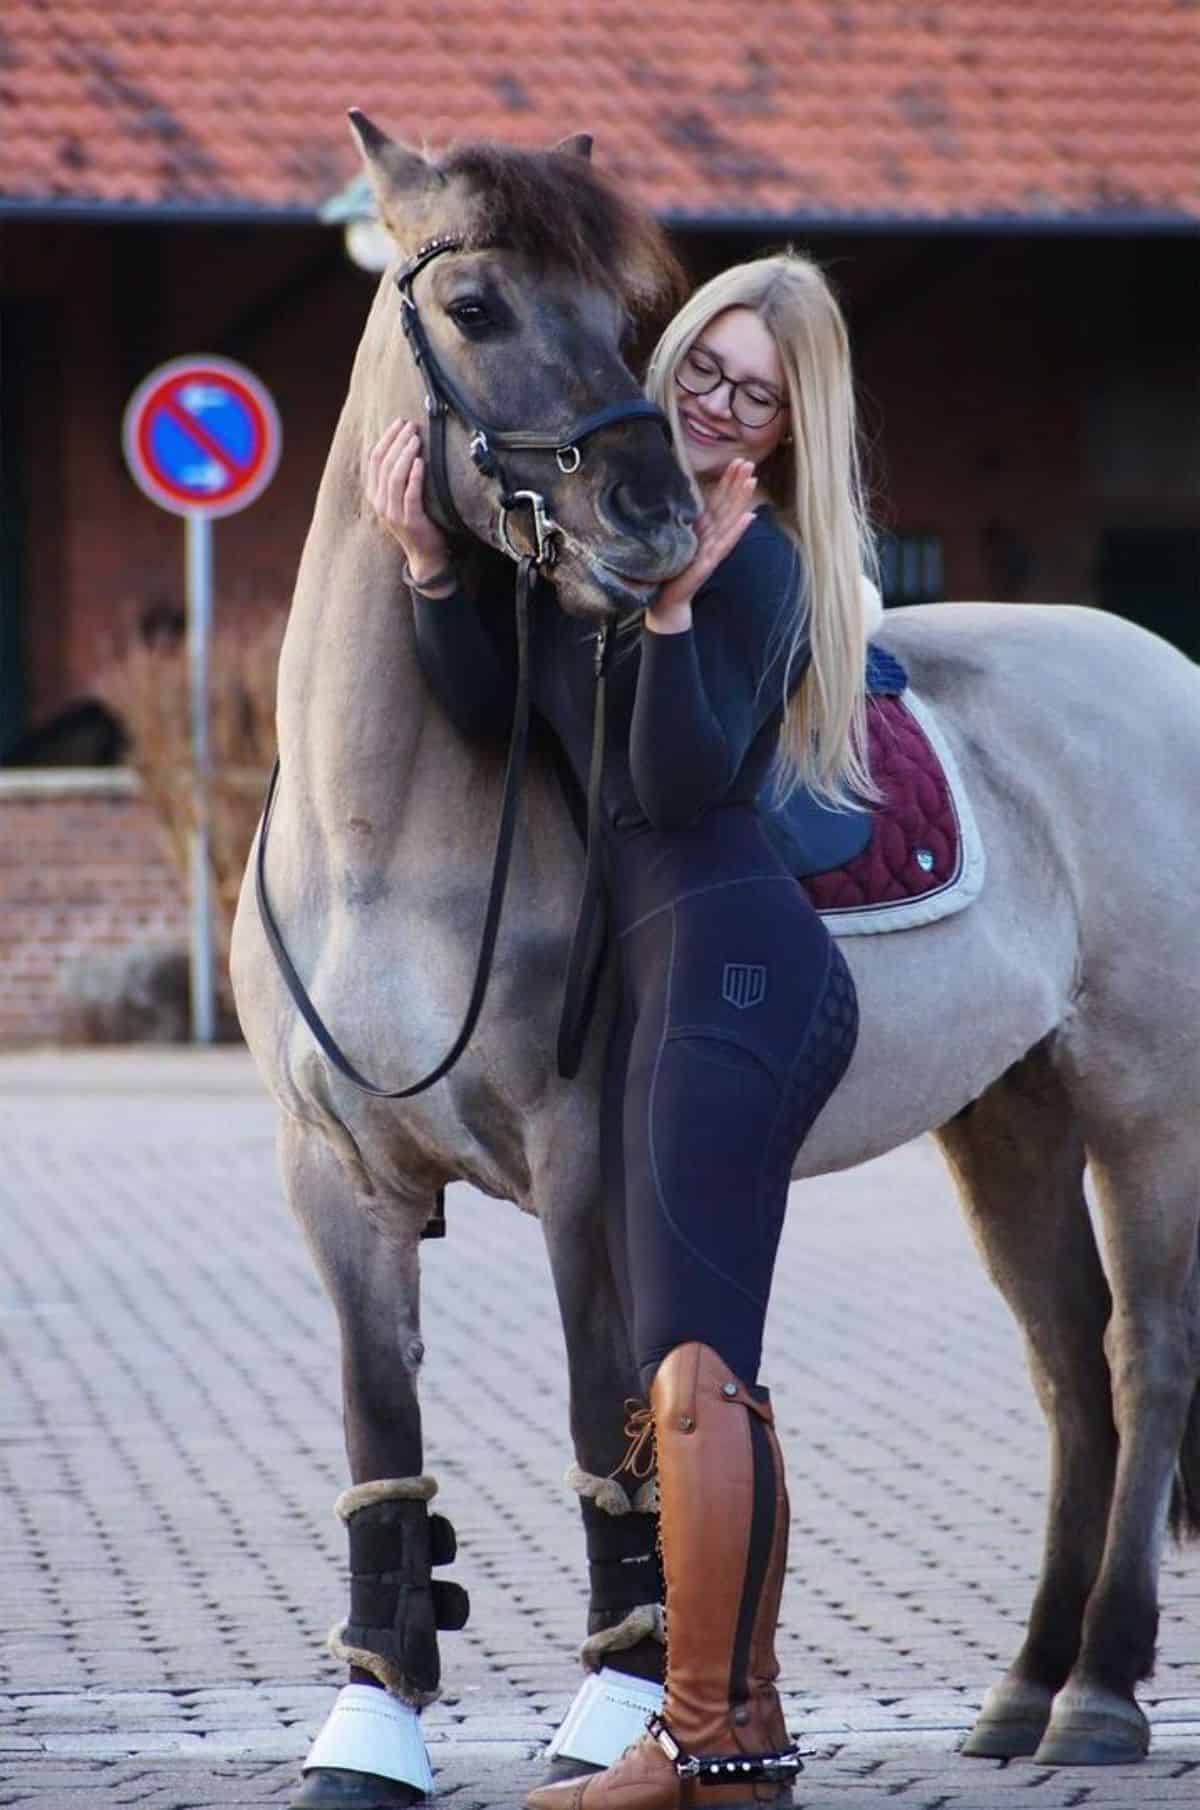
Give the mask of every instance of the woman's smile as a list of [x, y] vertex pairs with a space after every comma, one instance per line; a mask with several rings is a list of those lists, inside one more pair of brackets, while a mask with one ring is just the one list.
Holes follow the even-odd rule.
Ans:
[[680, 407], [680, 418], [689, 437], [704, 445], [714, 445], [731, 443], [736, 439], [736, 435], [723, 432], [702, 417], [699, 411]]

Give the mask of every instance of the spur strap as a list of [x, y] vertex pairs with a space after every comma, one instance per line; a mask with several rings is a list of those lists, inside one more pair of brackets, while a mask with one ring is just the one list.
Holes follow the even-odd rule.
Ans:
[[656, 1712], [647, 1717], [646, 1727], [649, 1734], [670, 1760], [678, 1777], [699, 1787], [762, 1782], [784, 1783], [793, 1779], [804, 1769], [799, 1749], [793, 1747], [779, 1752], [760, 1754], [733, 1753], [720, 1755], [693, 1755], [684, 1749], [660, 1714]]
[[516, 590], [517, 664], [516, 699], [486, 913], [472, 989], [462, 1025], [449, 1051], [427, 1075], [404, 1087], [388, 1088], [369, 1081], [348, 1059], [327, 1028], [290, 957], [268, 898], [266, 884], [266, 856], [268, 832], [280, 774], [280, 762], [276, 760], [268, 787], [259, 836], [255, 874], [257, 902], [266, 937], [293, 1002], [331, 1066], [360, 1091], [382, 1099], [406, 1099], [429, 1089], [452, 1068], [469, 1041], [485, 1000], [510, 867], [521, 781], [526, 761], [530, 715], [529, 660], [529, 613], [531, 593], [536, 582], [536, 561], [528, 555], [520, 560]]

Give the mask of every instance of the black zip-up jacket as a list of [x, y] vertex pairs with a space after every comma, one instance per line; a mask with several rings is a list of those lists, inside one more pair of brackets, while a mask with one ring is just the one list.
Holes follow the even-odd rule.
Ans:
[[[716, 804], [754, 804], [774, 757], [787, 687], [794, 690], [808, 666], [807, 640], [788, 670], [787, 652], [804, 604], [806, 581], [800, 553], [766, 510], [760, 510], [737, 544], [695, 595], [692, 629], [674, 635], [618, 630], [608, 676], [607, 739], [601, 791], [605, 827], [621, 839], [649, 827], [667, 829], [687, 826]], [[515, 651], [486, 625], [485, 609], [459, 592], [436, 600], [413, 595], [418, 653], [427, 677], [455, 723], [470, 737], [503, 737], [511, 723], [515, 685]], [[595, 689], [595, 628], [563, 612], [544, 591], [538, 597], [531, 626], [531, 694], [534, 706], [554, 731], [581, 790], [587, 789]]]

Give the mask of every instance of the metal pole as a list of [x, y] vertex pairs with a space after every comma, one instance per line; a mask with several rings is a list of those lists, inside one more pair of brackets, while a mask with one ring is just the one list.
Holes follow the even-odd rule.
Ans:
[[194, 777], [193, 798], [194, 821], [190, 837], [190, 973], [193, 1041], [210, 1044], [215, 1038], [215, 971], [209, 855], [209, 801], [211, 770], [209, 739], [209, 655], [212, 625], [212, 519], [202, 512], [186, 515], [186, 588], [191, 732]]

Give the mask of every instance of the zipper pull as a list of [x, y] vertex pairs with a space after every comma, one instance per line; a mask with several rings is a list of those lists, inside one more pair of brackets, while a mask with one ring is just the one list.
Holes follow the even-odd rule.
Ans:
[[608, 642], [610, 631], [610, 625], [606, 622], [595, 635], [594, 671], [598, 679], [603, 673], [606, 665]]

